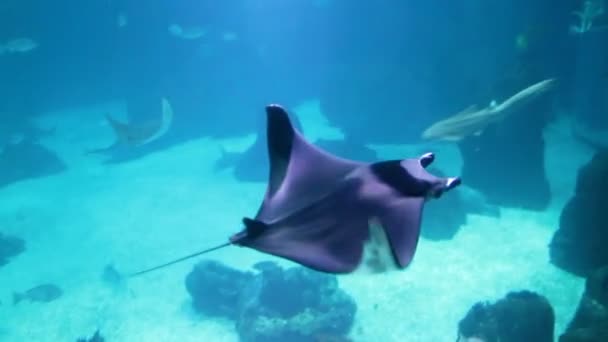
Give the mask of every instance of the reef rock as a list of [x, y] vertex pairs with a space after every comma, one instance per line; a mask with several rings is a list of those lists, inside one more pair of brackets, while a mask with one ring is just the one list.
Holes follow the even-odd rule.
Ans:
[[185, 282], [186, 287], [193, 300], [193, 305], [196, 311], [211, 316], [220, 316], [232, 319], [237, 319], [239, 315], [239, 311], [241, 304], [243, 291], [254, 278], [254, 274], [250, 272], [243, 272], [230, 268], [219, 262], [210, 260], [206, 260], [196, 264], [194, 268], [187, 276]]
[[241, 315], [237, 323], [237, 329], [242, 340], [259, 342], [282, 341], [311, 341], [315, 336], [324, 335], [339, 336], [348, 334], [352, 326], [357, 308], [353, 299], [339, 288], [336, 276], [318, 272], [302, 267], [296, 267], [284, 270], [279, 266], [271, 262], [265, 262], [255, 266], [261, 271], [248, 291]]
[[8, 263], [10, 258], [15, 256], [25, 251], [25, 241], [19, 238], [2, 234], [0, 232], [0, 266], [4, 265]]
[[318, 272], [302, 267], [284, 269], [272, 262], [262, 262], [255, 265], [256, 273], [235, 270], [214, 261], [205, 261], [198, 264], [186, 279], [186, 286], [193, 299], [193, 304], [196, 310], [207, 314], [226, 317], [234, 320], [240, 339], [245, 342], [302, 341], [314, 341], [317, 336], [343, 337], [347, 335], [353, 324], [357, 308], [356, 304], [352, 298], [339, 288], [336, 276]]
[[586, 288], [574, 317], [567, 328], [565, 333], [560, 336], [559, 342], [603, 342], [608, 341], [608, 266], [605, 266], [592, 273], [586, 280]]
[[608, 214], [605, 203], [605, 195], [608, 190], [608, 151], [604, 150], [596, 153], [590, 162], [580, 169], [576, 186], [575, 194], [566, 205], [562, 211], [560, 219], [560, 227], [555, 233], [550, 245], [550, 255], [552, 263], [565, 270], [581, 276], [586, 276], [594, 270], [608, 264]]
[[553, 342], [554, 332], [555, 315], [552, 307], [545, 297], [530, 291], [509, 292], [504, 299], [502, 299], [493, 304], [486, 302], [475, 303], [463, 319], [458, 324], [458, 342], [469, 341], [500, 342], [521, 342], [525, 341], [544, 342]]

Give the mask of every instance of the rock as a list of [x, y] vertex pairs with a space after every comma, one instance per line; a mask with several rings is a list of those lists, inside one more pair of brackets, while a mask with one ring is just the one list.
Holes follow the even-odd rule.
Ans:
[[185, 282], [186, 288], [193, 300], [193, 306], [197, 312], [212, 316], [226, 317], [232, 319], [237, 319], [242, 300], [243, 290], [252, 282], [254, 275], [250, 272], [242, 272], [228, 267], [217, 261], [207, 260], [196, 264], [194, 268], [187, 276]]
[[546, 298], [536, 293], [524, 290], [517, 292], [510, 292], [502, 299], [493, 304], [486, 302], [476, 303], [459, 323], [458, 328], [458, 341], [476, 338], [485, 342], [553, 342], [555, 317], [553, 309]]
[[243, 306], [243, 310], [237, 322], [237, 330], [242, 341], [252, 342], [293, 341], [312, 341], [314, 336], [324, 335], [339, 336], [347, 335], [353, 324], [357, 307], [353, 299], [338, 287], [337, 278], [333, 275], [318, 272], [302, 267], [296, 267], [284, 270], [275, 264], [266, 263], [245, 296], [246, 301]]
[[186, 278], [186, 287], [193, 299], [194, 308], [199, 312], [214, 316], [221, 316], [234, 320], [236, 328], [241, 340], [247, 342], [300, 341], [312, 341], [319, 336], [346, 337], [353, 324], [357, 308], [355, 301], [347, 294], [339, 288], [336, 276], [311, 270], [300, 266], [284, 269], [272, 262], [262, 262], [255, 265], [256, 273], [235, 270], [215, 261], [205, 261], [196, 265], [194, 269]]
[[594, 272], [587, 278], [585, 291], [582, 297], [574, 317], [563, 334], [559, 337], [559, 342], [603, 342], [608, 341], [608, 266], [604, 266]]
[[566, 205], [562, 211], [560, 218], [560, 227], [555, 233], [550, 244], [550, 255], [552, 263], [565, 270], [584, 277], [594, 270], [608, 263], [608, 214], [605, 203], [605, 195], [608, 189], [608, 150], [603, 150], [597, 152], [590, 162], [580, 169], [575, 190], [575, 194]]

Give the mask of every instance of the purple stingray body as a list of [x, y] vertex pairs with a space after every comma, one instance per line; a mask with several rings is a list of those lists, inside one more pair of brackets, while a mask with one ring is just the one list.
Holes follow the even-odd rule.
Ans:
[[444, 192], [460, 184], [460, 178], [440, 178], [429, 173], [424, 169], [434, 161], [434, 154], [428, 153], [419, 158], [365, 163], [336, 157], [307, 142], [300, 132], [294, 129], [285, 110], [276, 104], [266, 107], [267, 119], [267, 141], [270, 164], [270, 175], [264, 200], [254, 219], [243, 218], [245, 229], [230, 238], [230, 243], [288, 259], [318, 271], [333, 273], [351, 273], [362, 263], [365, 242], [370, 239], [370, 224], [379, 224], [386, 236], [395, 265], [399, 268], [407, 267], [412, 260], [419, 240], [421, 220], [424, 203], [427, 199], [440, 197]]

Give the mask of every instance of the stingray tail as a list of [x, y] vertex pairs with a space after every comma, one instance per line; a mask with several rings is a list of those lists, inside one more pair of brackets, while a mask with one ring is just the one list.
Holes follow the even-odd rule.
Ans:
[[233, 244], [232, 242], [227, 242], [220, 245], [200, 251], [184, 256], [166, 263], [136, 272], [128, 275], [128, 277], [133, 277], [141, 275], [157, 270], [167, 267], [186, 260], [208, 253], [225, 247], [229, 246]]

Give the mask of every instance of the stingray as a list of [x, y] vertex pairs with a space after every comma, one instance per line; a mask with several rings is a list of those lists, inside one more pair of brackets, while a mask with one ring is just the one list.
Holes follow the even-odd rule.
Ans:
[[284, 258], [318, 271], [336, 274], [344, 274], [364, 269], [380, 272], [390, 269], [402, 269], [408, 266], [412, 260], [418, 244], [424, 201], [439, 197], [445, 192], [460, 184], [460, 177], [436, 177], [424, 169], [433, 162], [434, 156], [431, 152], [417, 158], [366, 163], [337, 157], [309, 143], [300, 132], [294, 129], [285, 110], [279, 105], [270, 105], [266, 107], [267, 119], [267, 144], [270, 167], [267, 189], [262, 203], [255, 217], [243, 219], [243, 229], [230, 237], [226, 243], [130, 275], [141, 275], [214, 250], [232, 245], [250, 248], [265, 253]]
[[457, 114], [437, 122], [433, 124], [424, 131], [422, 135], [422, 139], [432, 139], [450, 141], [459, 141], [471, 135], [481, 135], [488, 125], [504, 120], [507, 117], [517, 112], [526, 105], [539, 96], [545, 93], [554, 87], [556, 82], [552, 79], [548, 79], [532, 85], [520, 91], [503, 102], [498, 104], [493, 101], [489, 106], [481, 109], [474, 105]]
[[162, 112], [160, 120], [153, 120], [140, 123], [124, 123], [119, 121], [107, 114], [105, 118], [112, 128], [115, 134], [116, 139], [112, 144], [106, 147], [96, 149], [88, 150], [87, 153], [103, 153], [114, 149], [120, 146], [138, 147], [144, 145], [160, 138], [168, 131], [171, 126], [173, 118], [173, 111], [169, 102], [166, 98], [162, 98], [161, 104], [162, 108]]

